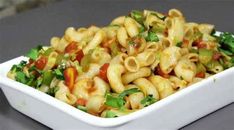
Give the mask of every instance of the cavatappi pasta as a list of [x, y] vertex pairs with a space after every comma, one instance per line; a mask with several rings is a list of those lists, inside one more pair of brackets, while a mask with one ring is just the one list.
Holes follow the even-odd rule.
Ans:
[[209, 24], [203, 24], [188, 22], [180, 11], [176, 9], [171, 9], [166, 15], [155, 11], [146, 10], [142, 11], [132, 11], [129, 15], [117, 17], [108, 25], [104, 27], [91, 26], [87, 28], [84, 27], [76, 29], [72, 27], [66, 29], [64, 36], [51, 38], [51, 46], [47, 47], [39, 46], [30, 50], [27, 55], [29, 62], [22, 61], [18, 64], [13, 66], [7, 75], [9, 78], [33, 87], [83, 111], [97, 116], [109, 118], [122, 116], [143, 108], [171, 95], [189, 86], [190, 85], [233, 66], [234, 40], [233, 36], [229, 33], [223, 33], [219, 36], [215, 35], [214, 26]]

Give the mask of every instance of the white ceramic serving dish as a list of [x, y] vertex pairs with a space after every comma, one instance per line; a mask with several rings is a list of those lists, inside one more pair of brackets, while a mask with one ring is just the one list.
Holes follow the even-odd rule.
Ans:
[[12, 107], [30, 117], [44, 124], [53, 129], [60, 130], [73, 130], [78, 129], [97, 130], [110, 129], [110, 127], [115, 130], [124, 130], [128, 129], [141, 130], [151, 130], [155, 129], [160, 130], [173, 130], [178, 129], [193, 121], [198, 119], [230, 103], [234, 102], [234, 67], [219, 73], [178, 92], [143, 109], [128, 115], [116, 118], [102, 118], [91, 115], [81, 111], [35, 89], [10, 79], [6, 77], [7, 72], [8, 72], [13, 64], [17, 64], [22, 60], [28, 59], [22, 56], [1, 64], [0, 65], [0, 85], [9, 102]]

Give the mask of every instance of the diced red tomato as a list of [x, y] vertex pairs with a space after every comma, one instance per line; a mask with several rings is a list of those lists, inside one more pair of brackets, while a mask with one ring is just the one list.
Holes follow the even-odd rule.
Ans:
[[71, 92], [75, 83], [76, 77], [78, 76], [78, 72], [77, 72], [76, 68], [72, 67], [69, 67], [64, 70], [65, 85], [67, 85], [70, 90]]
[[36, 68], [40, 69], [38, 70], [43, 70], [43, 69], [45, 66], [47, 62], [48, 58], [43, 56], [39, 58], [35, 63]]
[[215, 60], [217, 60], [222, 56], [221, 53], [217, 52], [214, 53], [212, 58]]
[[65, 53], [74, 53], [77, 49], [77, 42], [72, 42], [68, 44], [65, 49]]
[[161, 69], [159, 68], [161, 67], [157, 67], [157, 69], [155, 69], [155, 74], [157, 74], [165, 78], [169, 78], [170, 75], [168, 74], [163, 73]]
[[76, 60], [79, 61], [80, 64], [81, 60], [84, 56], [84, 54], [82, 50], [79, 50], [76, 54]]
[[189, 43], [189, 41], [185, 39], [183, 39], [183, 42], [182, 47], [188, 47]]
[[109, 66], [109, 63], [106, 63], [100, 68], [99, 73], [99, 77], [106, 81], [107, 83], [108, 81], [107, 74], [107, 70]]
[[201, 40], [198, 40], [194, 42], [193, 45], [197, 46], [199, 48], [206, 48], [207, 47], [206, 43]]
[[205, 72], [201, 72], [197, 73], [195, 77], [201, 78], [205, 78]]
[[78, 98], [80, 99], [77, 99], [76, 103], [77, 105], [86, 106], [87, 100], [83, 98]]

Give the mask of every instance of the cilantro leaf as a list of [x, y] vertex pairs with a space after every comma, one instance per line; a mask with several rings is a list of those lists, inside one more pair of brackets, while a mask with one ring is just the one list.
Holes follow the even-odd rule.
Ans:
[[26, 74], [22, 73], [24, 72], [18, 71], [20, 72], [16, 72], [16, 77], [15, 78], [17, 79], [15, 80], [24, 84], [26, 84], [27, 80]]
[[159, 40], [158, 35], [157, 37], [156, 33], [149, 31], [147, 36], [145, 37], [146, 41], [154, 42], [158, 42]]
[[26, 55], [27, 57], [33, 60], [36, 60], [39, 54], [39, 52], [42, 48], [43, 47], [39, 45], [38, 47], [34, 48], [31, 49]]
[[126, 90], [119, 94], [119, 97], [123, 98], [128, 95], [138, 92], [139, 92], [141, 91], [137, 88], [133, 88]]
[[219, 37], [218, 35], [218, 40], [221, 46], [220, 48], [223, 50], [226, 50], [226, 52], [232, 52], [230, 53], [234, 54], [234, 35], [233, 34], [228, 32], [223, 32], [225, 33], [221, 33]]
[[108, 94], [106, 97], [106, 102], [104, 103], [108, 106], [110, 106], [114, 108], [119, 108], [119, 109], [123, 107], [125, 103], [124, 99], [119, 97], [115, 97], [111, 95]]
[[18, 65], [13, 65], [11, 69], [9, 69], [13, 72], [22, 71], [23, 67], [25, 66], [27, 62], [22, 60]]
[[64, 80], [63, 70], [64, 71], [63, 69], [55, 69], [54, 72], [56, 78], [59, 79]]
[[156, 102], [157, 101], [154, 97], [153, 99], [153, 95], [149, 95], [147, 96], [143, 99], [141, 100], [141, 104], [145, 106], [145, 107], [150, 105]]

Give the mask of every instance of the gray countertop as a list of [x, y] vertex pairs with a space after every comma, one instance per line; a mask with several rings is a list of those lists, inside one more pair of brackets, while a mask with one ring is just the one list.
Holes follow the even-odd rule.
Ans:
[[[128, 13], [131, 9], [150, 9], [157, 10], [160, 12], [165, 12], [171, 8], [177, 8], [182, 10], [188, 21], [201, 22], [215, 24], [217, 29], [217, 30], [224, 31], [234, 32], [234, 1], [228, 0], [207, 0], [203, 1], [199, 0], [195, 1], [183, 0], [175, 0], [171, 2], [168, 0], [162, 0], [154, 1], [146, 0], [142, 1], [138, 0], [137, 1], [115, 0], [81, 0], [77, 1], [73, 0], [64, 0], [64, 1], [49, 5], [45, 7], [35, 9], [20, 14], [0, 20], [0, 63], [21, 55], [25, 54], [30, 48], [34, 47], [38, 44], [49, 45], [49, 39], [53, 36], [62, 36], [65, 29], [69, 26], [79, 27], [84, 26], [88, 26], [94, 24], [99, 26], [108, 24], [111, 20], [117, 16]], [[0, 89], [0, 130], [47, 130], [49, 128], [26, 116], [18, 112], [11, 107], [7, 101], [2, 91]], [[180, 129], [182, 130], [234, 130], [234, 103], [229, 105], [190, 124]], [[86, 128], [77, 128], [81, 130]]]

